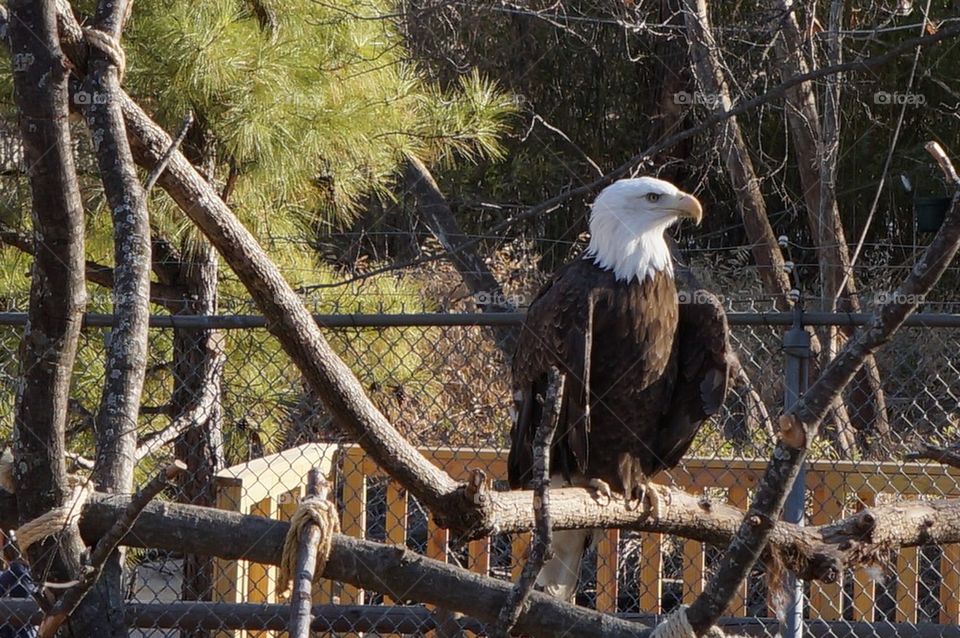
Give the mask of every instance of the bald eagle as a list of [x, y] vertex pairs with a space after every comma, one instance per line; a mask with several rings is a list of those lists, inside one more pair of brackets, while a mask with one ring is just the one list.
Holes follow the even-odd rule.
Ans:
[[[634, 502], [643, 502], [648, 479], [661, 470], [674, 467], [688, 449], [702, 422], [719, 411], [726, 395], [729, 366], [728, 325], [719, 299], [703, 290], [678, 292], [665, 231], [679, 219], [702, 220], [700, 201], [667, 182], [650, 177], [619, 180], [603, 190], [593, 203], [589, 223], [591, 240], [582, 258], [564, 265], [548, 281], [529, 307], [512, 365], [514, 404], [508, 472], [511, 489], [523, 489], [532, 478], [535, 431], [541, 423], [541, 397], [545, 394], [549, 369], [553, 366], [566, 375], [559, 422], [551, 452], [550, 469], [552, 486], [590, 486], [608, 495], [614, 490]], [[543, 567], [537, 584], [549, 594], [570, 601], [575, 596], [582, 557], [594, 534], [593, 530], [569, 530], [553, 534], [553, 558]]]

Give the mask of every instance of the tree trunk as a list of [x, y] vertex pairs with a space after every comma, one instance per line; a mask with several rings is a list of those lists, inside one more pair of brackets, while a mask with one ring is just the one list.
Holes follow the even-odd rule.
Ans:
[[[109, 340], [104, 384], [95, 428], [97, 456], [93, 477], [98, 490], [125, 494], [132, 490], [136, 453], [138, 416], [146, 369], [150, 287], [150, 230], [145, 197], [130, 150], [118, 97], [120, 89], [119, 72], [106, 54], [94, 50], [82, 91], [92, 98], [82, 101], [82, 109], [95, 144], [97, 161], [113, 220], [115, 269], [112, 274], [113, 311], [117, 321]], [[103, 603], [97, 611], [102, 636], [120, 638], [128, 635], [125, 621], [123, 577], [124, 553], [118, 550], [109, 557], [90, 597]], [[95, 22], [98, 28], [118, 39], [129, 3], [124, 0], [99, 3]]]
[[[502, 286], [473, 245], [467, 244], [468, 239], [460, 228], [450, 207], [429, 170], [418, 158], [408, 155], [405, 162], [404, 179], [407, 188], [417, 200], [419, 210], [427, 227], [448, 253], [450, 259], [481, 312], [511, 312], [517, 309], [506, 299]], [[493, 331], [497, 344], [509, 360], [514, 354], [518, 329], [509, 327], [494, 327]]]
[[[17, 393], [14, 420], [13, 448], [19, 524], [25, 523], [65, 503], [70, 495], [65, 466], [65, 433], [70, 383], [86, 299], [84, 284], [84, 221], [68, 122], [68, 74], [57, 36], [55, 1], [16, 0], [10, 3], [9, 34], [12, 52], [14, 90], [31, 189], [35, 256], [32, 268], [29, 316], [21, 347], [21, 378]], [[65, 582], [79, 577], [84, 546], [75, 524], [61, 532], [31, 545], [27, 553], [34, 581]], [[90, 614], [82, 613], [61, 633], [88, 636], [100, 634]]]
[[[778, 308], [782, 310], [789, 307], [788, 295], [791, 285], [785, 270], [783, 257], [768, 218], [758, 179], [751, 158], [736, 117], [735, 116], [722, 123], [719, 142], [724, 163], [738, 200], [738, 204], [757, 267], [766, 292], [772, 295]], [[701, 90], [714, 106], [714, 111], [729, 111], [733, 107], [727, 83], [722, 70], [724, 65], [710, 27], [706, 0], [684, 0], [684, 13], [689, 41], [691, 66]]]
[[[190, 411], [199, 403], [208, 407], [194, 412], [190, 427], [175, 441], [175, 456], [188, 466], [179, 493], [179, 502], [213, 507], [216, 503], [212, 477], [223, 467], [222, 408], [219, 399], [208, 403], [204, 397], [211, 395], [219, 397], [224, 355], [220, 334], [215, 329], [174, 329], [174, 387], [172, 400], [174, 420]], [[184, 306], [184, 314], [204, 315], [217, 313], [218, 262], [216, 253], [206, 240], [198, 239], [190, 250], [184, 250], [184, 258], [180, 265], [179, 284], [187, 291]], [[187, 554], [184, 559], [182, 600], [211, 600], [213, 587], [213, 562], [206, 556]], [[199, 637], [208, 635], [204, 630], [192, 630], [181, 635]], [[204, 387], [214, 383], [214, 388]]]
[[[827, 311], [858, 312], [860, 307], [847, 244], [836, 199], [835, 182], [839, 139], [838, 86], [836, 76], [828, 79], [822, 128], [812, 81], [805, 82], [786, 90], [785, 111], [794, 146], [810, 231], [816, 245], [821, 279], [821, 309]], [[878, 366], [874, 357], [869, 357], [851, 385], [846, 404], [838, 402], [834, 409], [834, 419], [837, 429], [840, 449], [849, 456], [854, 438], [848, 428], [853, 427], [863, 435], [887, 435], [889, 428], [884, 395]], [[782, 14], [780, 35], [776, 49], [780, 62], [782, 80], [809, 72], [809, 66], [803, 52], [804, 41], [793, 8], [793, 0], [777, 0], [776, 7]], [[852, 332], [828, 328], [824, 333], [826, 345], [821, 351], [824, 365], [829, 362]], [[831, 56], [839, 56], [839, 42], [831, 42]], [[831, 38], [835, 38], [840, 25], [831, 23]], [[840, 63], [840, 59], [829, 59], [828, 64]], [[839, 16], [832, 16], [832, 22], [839, 20]]]

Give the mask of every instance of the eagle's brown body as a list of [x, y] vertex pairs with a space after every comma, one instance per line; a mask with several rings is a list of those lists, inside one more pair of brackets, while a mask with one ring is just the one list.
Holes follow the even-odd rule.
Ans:
[[589, 259], [578, 259], [561, 268], [542, 290], [529, 309], [513, 364], [516, 418], [512, 432], [508, 468], [511, 488], [523, 488], [531, 478], [534, 433], [542, 418], [537, 395], [545, 393], [547, 373], [552, 365], [566, 374], [566, 387], [551, 463], [551, 474], [562, 474], [571, 484], [599, 478], [616, 491], [635, 498], [647, 477], [677, 464], [689, 447], [701, 423], [720, 409], [727, 387], [727, 326], [720, 302], [703, 290], [679, 295], [671, 272], [661, 270], [642, 280], [621, 281]]
[[[704, 290], [677, 291], [673, 274], [672, 259], [663, 233], [680, 218], [701, 221], [703, 208], [696, 198], [652, 176], [620, 180], [603, 189], [590, 208], [590, 242], [584, 257], [562, 267], [545, 286], [529, 308], [513, 363], [515, 421], [512, 430], [507, 474], [512, 488], [525, 488], [532, 477], [535, 433], [542, 422], [542, 408], [538, 397], [546, 394], [548, 374], [553, 366], [566, 375], [560, 417], [550, 460], [552, 486], [591, 484], [600, 491], [617, 491], [632, 500], [644, 497], [646, 481], [660, 470], [674, 467], [689, 448], [701, 424], [720, 409], [726, 393], [729, 366], [726, 318], [718, 299]], [[575, 597], [584, 552], [594, 532], [577, 529], [554, 532], [551, 548], [554, 556], [545, 563], [536, 580], [546, 593], [569, 601]], [[656, 493], [650, 493], [653, 516], [658, 511]]]

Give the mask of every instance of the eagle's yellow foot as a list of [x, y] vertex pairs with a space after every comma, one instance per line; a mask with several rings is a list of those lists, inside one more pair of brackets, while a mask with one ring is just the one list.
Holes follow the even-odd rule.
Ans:
[[607, 502], [602, 504], [608, 504], [612, 499], [612, 491], [608, 483], [601, 479], [595, 478], [589, 480], [588, 485], [591, 488], [595, 491], [596, 500], [601, 501], [601, 496], [605, 498]]

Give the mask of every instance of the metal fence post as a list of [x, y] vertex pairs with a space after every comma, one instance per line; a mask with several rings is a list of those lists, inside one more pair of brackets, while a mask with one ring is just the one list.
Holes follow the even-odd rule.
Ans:
[[[793, 325], [783, 335], [784, 368], [784, 411], [790, 409], [807, 388], [808, 376], [811, 353], [811, 342], [810, 335], [803, 327], [803, 311], [802, 304], [799, 300], [794, 307]], [[803, 638], [804, 597], [803, 582], [790, 573], [788, 577], [786, 588], [787, 594], [785, 613], [781, 629], [782, 638]], [[788, 522], [803, 524], [805, 508], [805, 478], [806, 468], [804, 463], [800, 470], [785, 503], [783, 518]]]

